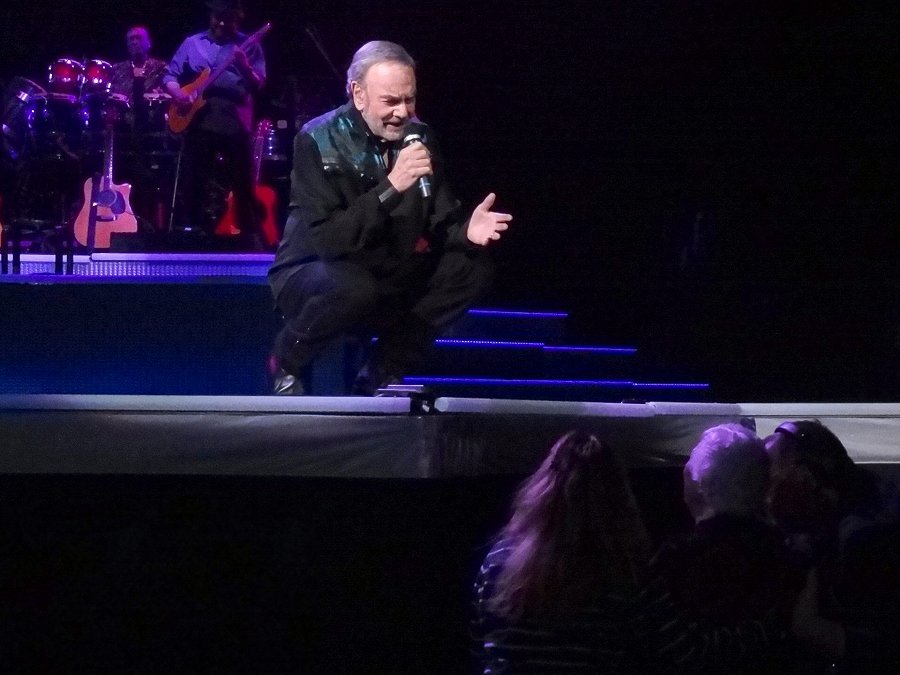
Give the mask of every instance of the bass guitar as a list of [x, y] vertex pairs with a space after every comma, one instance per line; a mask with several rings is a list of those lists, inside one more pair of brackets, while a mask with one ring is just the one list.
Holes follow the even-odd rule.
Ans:
[[[272, 129], [272, 123], [268, 120], [260, 120], [257, 126], [253, 147], [253, 168], [255, 188], [255, 196], [259, 228], [263, 241], [267, 246], [272, 247], [279, 242], [279, 234], [275, 218], [277, 198], [275, 191], [271, 187], [259, 184], [264, 144]], [[234, 193], [230, 192], [227, 198], [226, 210], [215, 229], [215, 234], [222, 236], [234, 236], [241, 233], [238, 222]]]
[[[180, 88], [185, 95], [194, 95], [192, 103], [188, 106], [180, 105], [173, 100], [169, 106], [167, 115], [168, 127], [174, 133], [179, 134], [186, 130], [196, 114], [206, 103], [203, 95], [207, 88], [215, 82], [234, 62], [234, 57], [233, 53], [213, 70], [207, 67], [191, 82]], [[242, 51], [259, 42], [262, 38], [272, 27], [271, 23], [266, 23], [263, 27], [252, 34], [239, 47]]]
[[108, 110], [105, 115], [104, 148], [103, 159], [104, 171], [102, 176], [96, 175], [87, 179], [84, 184], [84, 197], [83, 204], [73, 223], [73, 233], [76, 241], [90, 250], [109, 248], [111, 233], [134, 233], [138, 230], [137, 221], [130, 204], [131, 185], [113, 183], [114, 122]]

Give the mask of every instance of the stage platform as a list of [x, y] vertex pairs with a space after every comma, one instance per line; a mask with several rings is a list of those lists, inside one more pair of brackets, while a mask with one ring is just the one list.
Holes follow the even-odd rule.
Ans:
[[223, 277], [246, 282], [265, 284], [266, 274], [274, 258], [273, 254], [259, 253], [170, 252], [157, 253], [96, 252], [91, 254], [77, 254], [72, 256], [71, 272], [59, 274], [59, 259], [55, 255], [26, 253], [18, 255], [10, 255], [1, 280], [17, 283], [37, 282], [40, 277], [49, 277], [53, 282], [58, 283], [87, 278], [109, 281], [121, 280], [130, 282], [152, 280], [198, 280], [208, 277]]
[[671, 467], [680, 465], [705, 428], [722, 422], [742, 422], [754, 425], [762, 436], [770, 433], [783, 419], [814, 418], [823, 421], [844, 441], [856, 462], [885, 465], [900, 464], [896, 441], [900, 420], [900, 404], [704, 404], [653, 402], [639, 404], [454, 398], [442, 397], [428, 403], [426, 412], [408, 398], [217, 396], [0, 395], [3, 450], [0, 454], [0, 474], [112, 474], [273, 476], [402, 479], [477, 477], [528, 473], [534, 469], [556, 437], [572, 428], [587, 428], [611, 442], [631, 468]]

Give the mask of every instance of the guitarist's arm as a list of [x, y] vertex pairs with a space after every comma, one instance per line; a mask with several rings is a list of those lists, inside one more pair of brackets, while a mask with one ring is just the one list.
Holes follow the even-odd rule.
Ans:
[[165, 83], [165, 88], [167, 92], [178, 105], [184, 107], [189, 107], [196, 95], [194, 91], [189, 94], [185, 93], [176, 81], [170, 81]]
[[193, 96], [184, 93], [179, 82], [185, 74], [189, 61], [189, 49], [188, 44], [191, 38], [187, 38], [179, 47], [175, 54], [169, 62], [163, 74], [162, 81], [165, 91], [180, 105], [189, 105], [193, 100]]
[[258, 45], [252, 45], [246, 51], [237, 46], [234, 48], [234, 64], [247, 84], [248, 89], [252, 92], [256, 92], [260, 90], [264, 84], [265, 74], [265, 63], [262, 56], [262, 51]]

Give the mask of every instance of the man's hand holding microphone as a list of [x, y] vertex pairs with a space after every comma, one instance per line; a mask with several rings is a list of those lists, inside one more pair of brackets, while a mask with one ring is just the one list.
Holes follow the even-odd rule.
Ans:
[[[416, 183], [423, 198], [431, 197], [431, 182], [429, 177], [433, 174], [431, 154], [422, 141], [422, 136], [413, 129], [404, 136], [403, 145], [387, 178], [397, 191], [403, 193]], [[500, 239], [502, 232], [508, 229], [508, 224], [512, 219], [512, 215], [490, 210], [496, 199], [495, 193], [490, 193], [473, 211], [470, 217], [466, 234], [467, 238], [476, 245], [483, 246]]]

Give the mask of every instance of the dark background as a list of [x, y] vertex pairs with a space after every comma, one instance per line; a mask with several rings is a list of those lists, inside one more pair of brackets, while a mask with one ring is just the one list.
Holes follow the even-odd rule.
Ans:
[[[270, 77], [259, 103], [261, 112], [274, 115], [296, 89], [301, 116], [315, 115], [343, 101], [343, 88], [308, 35], [311, 28], [341, 73], [359, 44], [378, 37], [403, 43], [419, 62], [419, 114], [440, 132], [460, 199], [472, 206], [490, 190], [499, 193], [499, 208], [515, 214], [515, 225], [496, 250], [501, 273], [492, 304], [570, 310], [572, 340], [636, 343], [646, 358], [713, 381], [717, 400], [897, 400], [897, 153], [898, 7], [883, 3], [851, 8], [850, 3], [626, 2], [492, 2], [479, 7], [453, 1], [406, 5], [381, 1], [248, 3], [245, 25], [250, 31], [269, 19], [275, 27], [265, 41]], [[124, 31], [135, 22], [150, 26], [159, 57], [168, 58], [183, 38], [207, 24], [203, 3], [40, 0], [7, 5], [0, 18], [4, 78], [21, 75], [43, 83], [47, 66], [58, 57], [121, 59], [124, 55]]]

